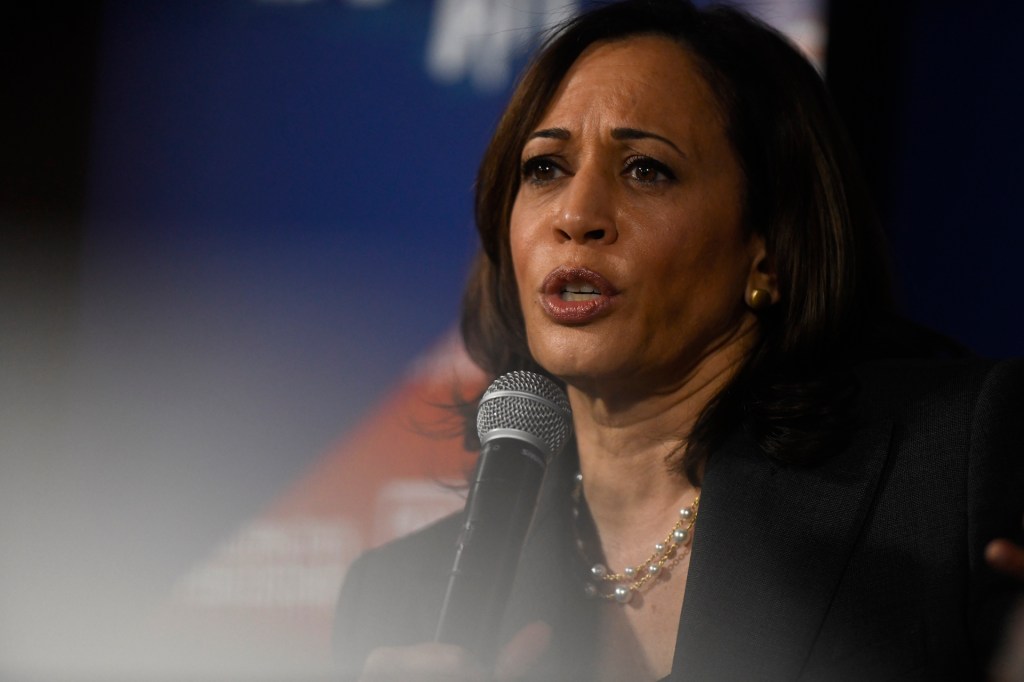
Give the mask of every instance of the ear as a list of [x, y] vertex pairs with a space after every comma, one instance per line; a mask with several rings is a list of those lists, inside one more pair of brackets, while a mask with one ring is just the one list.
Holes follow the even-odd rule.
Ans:
[[766, 249], [764, 237], [755, 233], [750, 238], [748, 247], [751, 258], [751, 266], [748, 275], [745, 296], [746, 304], [755, 311], [762, 310], [778, 302], [780, 298], [777, 281], [777, 275], [774, 259], [770, 257]]

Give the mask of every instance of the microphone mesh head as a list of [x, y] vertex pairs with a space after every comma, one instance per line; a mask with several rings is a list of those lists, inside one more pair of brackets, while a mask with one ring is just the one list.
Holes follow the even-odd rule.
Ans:
[[477, 417], [478, 434], [482, 443], [487, 443], [492, 432], [506, 432], [510, 430], [524, 432], [547, 447], [549, 457], [559, 453], [571, 434], [572, 429], [571, 410], [565, 393], [551, 380], [541, 375], [526, 371], [513, 371], [498, 378], [488, 387], [481, 400]]

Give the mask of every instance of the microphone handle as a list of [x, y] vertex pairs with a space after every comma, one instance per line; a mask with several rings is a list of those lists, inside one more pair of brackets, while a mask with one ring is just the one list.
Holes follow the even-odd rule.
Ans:
[[547, 460], [536, 447], [523, 440], [506, 437], [492, 439], [483, 446], [465, 509], [464, 523], [457, 543], [454, 561], [435, 633], [435, 641], [459, 645], [478, 657], [485, 665], [493, 663], [500, 621], [508, 598], [528, 529], [531, 524]]

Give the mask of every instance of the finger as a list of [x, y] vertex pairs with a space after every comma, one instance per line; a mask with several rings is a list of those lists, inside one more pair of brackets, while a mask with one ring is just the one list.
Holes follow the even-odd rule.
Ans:
[[480, 666], [476, 664], [462, 648], [454, 645], [435, 643], [426, 643], [404, 647], [381, 647], [373, 650], [367, 659], [360, 682], [406, 682], [413, 680], [428, 682], [478, 682], [487, 678]]
[[1024, 682], [1024, 612], [1022, 603], [1010, 618], [1005, 633], [1005, 638], [995, 662], [992, 680], [994, 682]]
[[495, 668], [495, 680], [514, 680], [527, 674], [544, 652], [549, 648], [552, 637], [552, 629], [548, 624], [541, 621], [534, 621], [518, 631], [499, 654]]
[[1002, 539], [996, 539], [988, 544], [985, 551], [985, 557], [990, 566], [999, 571], [1024, 582], [1024, 547], [1019, 546], [1008, 540]]

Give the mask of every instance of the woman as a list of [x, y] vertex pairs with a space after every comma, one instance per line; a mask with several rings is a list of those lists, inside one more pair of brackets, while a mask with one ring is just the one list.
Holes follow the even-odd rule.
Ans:
[[[465, 296], [462, 333], [472, 357], [494, 377], [516, 368], [541, 372], [564, 384], [572, 406], [576, 442], [550, 467], [504, 620], [498, 674], [546, 680], [776, 680], [976, 679], [983, 675], [1016, 586], [984, 564], [984, 547], [995, 538], [1019, 534], [1024, 485], [1019, 453], [1024, 434], [1008, 410], [1024, 401], [1021, 365], [930, 358], [948, 349], [892, 321], [882, 243], [823, 87], [815, 71], [775, 32], [730, 9], [698, 11], [681, 1], [627, 1], [585, 14], [564, 26], [525, 74], [492, 140], [479, 175], [476, 216], [483, 247]], [[455, 517], [366, 556], [352, 566], [340, 600], [337, 642], [341, 663], [365, 679], [478, 679], [469, 653], [430, 642], [460, 522]], [[993, 552], [1013, 556], [1013, 545], [999, 545]]]

